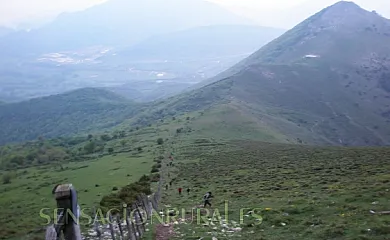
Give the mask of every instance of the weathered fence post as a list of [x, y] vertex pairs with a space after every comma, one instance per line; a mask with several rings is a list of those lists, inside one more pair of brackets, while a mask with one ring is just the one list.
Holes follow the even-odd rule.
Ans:
[[140, 227], [139, 218], [137, 212], [137, 208], [135, 203], [133, 203], [132, 206], [133, 211], [132, 212], [132, 220], [133, 220], [138, 233], [139, 239], [142, 237], [142, 228]]
[[109, 222], [110, 231], [112, 238], [112, 240], [115, 240], [116, 239], [115, 236], [114, 228], [112, 223], [113, 219], [111, 214], [109, 214], [109, 220], [108, 218]]
[[135, 203], [136, 211], [138, 214], [139, 223], [142, 227], [142, 231], [145, 232], [146, 228], [145, 229], [145, 224], [144, 220], [142, 216], [142, 214], [140, 210], [140, 207], [137, 202]]
[[128, 231], [128, 235], [127, 239], [132, 240], [136, 239], [135, 238], [134, 232], [132, 228], [131, 223], [129, 219], [129, 215], [128, 210], [129, 210], [127, 207], [126, 212], [126, 216], [124, 216], [125, 218], [126, 224]]
[[99, 228], [99, 224], [97, 220], [97, 212], [95, 207], [93, 208], [94, 224], [94, 230], [96, 231], [97, 235], [97, 236], [99, 239], [100, 240], [102, 236], [102, 234]]
[[117, 219], [118, 227], [120, 232], [121, 238], [123, 240], [124, 239], [124, 235], [121, 223], [121, 219], [119, 215], [118, 214]]
[[[77, 200], [77, 193], [75, 189], [72, 184], [60, 184], [55, 186], [52, 192], [53, 193], [57, 202], [57, 209], [64, 209], [58, 213], [57, 220], [60, 220], [54, 223], [54, 226], [48, 227], [51, 228], [47, 230], [47, 238], [54, 233], [52, 228], [56, 231], [57, 239], [61, 238], [60, 237], [62, 231], [63, 232], [65, 239], [77, 240], [81, 240], [81, 233], [79, 223], [79, 217], [80, 211]], [[73, 216], [69, 218], [69, 213], [73, 214]]]
[[134, 218], [133, 220], [131, 216], [133, 215], [131, 214], [132, 212], [131, 206], [128, 210], [128, 216], [127, 218], [130, 223], [131, 227], [134, 237], [133, 239], [138, 240], [139, 240], [139, 233], [138, 233], [134, 223]]

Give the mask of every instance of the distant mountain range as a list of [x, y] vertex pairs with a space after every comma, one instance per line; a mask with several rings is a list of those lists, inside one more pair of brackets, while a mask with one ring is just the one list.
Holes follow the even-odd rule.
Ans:
[[6, 38], [0, 41], [0, 49], [7, 46], [6, 53], [14, 53], [24, 54], [27, 52], [36, 54], [57, 51], [78, 49], [96, 45], [117, 46], [133, 45], [146, 39], [151, 36], [201, 26], [225, 24], [253, 24], [250, 20], [237, 16], [230, 12], [212, 3], [202, 0], [166, 0], [162, 1], [148, 0], [141, 1], [131, 0], [110, 0], [102, 4], [97, 5], [86, 10], [72, 13], [65, 13], [59, 16], [56, 20], [38, 29], [33, 30], [29, 32], [20, 32], [10, 35]]
[[120, 51], [115, 55], [130, 60], [136, 60], [140, 61], [145, 60], [192, 60], [223, 57], [228, 56], [251, 54], [264, 45], [283, 34], [286, 30], [249, 25], [231, 25], [218, 25], [198, 27], [151, 37], [140, 43]]

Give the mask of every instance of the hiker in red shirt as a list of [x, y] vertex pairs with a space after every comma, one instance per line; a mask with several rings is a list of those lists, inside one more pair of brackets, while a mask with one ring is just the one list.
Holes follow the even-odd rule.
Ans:
[[182, 189], [183, 188], [180, 188], [178, 189], [179, 195], [181, 195]]

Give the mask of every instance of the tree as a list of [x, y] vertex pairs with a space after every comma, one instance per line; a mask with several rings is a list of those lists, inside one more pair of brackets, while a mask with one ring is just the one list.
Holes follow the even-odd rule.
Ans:
[[121, 138], [127, 137], [126, 136], [126, 132], [125, 131], [121, 131], [119, 134]]
[[93, 137], [93, 135], [89, 134], [88, 136], [88, 140], [91, 140]]
[[115, 151], [114, 150], [113, 148], [108, 148], [108, 153], [111, 154]]
[[111, 140], [110, 136], [106, 134], [102, 135], [100, 137], [102, 141], [107, 141]]
[[160, 145], [161, 145], [165, 142], [164, 141], [162, 138], [158, 138], [157, 140], [157, 144]]
[[121, 140], [121, 142], [120, 142], [123, 148], [127, 143], [127, 140]]
[[84, 151], [85, 149], [86, 153], [90, 154], [94, 152], [96, 147], [96, 145], [94, 141], [92, 141], [88, 143], [84, 146]]

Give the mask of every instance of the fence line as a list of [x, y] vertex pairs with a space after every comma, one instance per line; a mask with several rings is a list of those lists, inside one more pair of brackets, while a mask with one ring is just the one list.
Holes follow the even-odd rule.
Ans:
[[[93, 240], [97, 239], [101, 240], [105, 239], [120, 240], [140, 240], [144, 235], [147, 230], [146, 226], [148, 221], [153, 217], [153, 210], [159, 213], [159, 205], [161, 198], [161, 193], [164, 183], [164, 174], [166, 166], [163, 163], [160, 169], [160, 177], [156, 192], [148, 196], [145, 194], [138, 195], [133, 203], [127, 205], [121, 210], [127, 214], [110, 214], [103, 220], [108, 220], [108, 224], [104, 225], [99, 222], [97, 209], [93, 208], [92, 214], [93, 218], [93, 226], [87, 233], [87, 235], [82, 237], [80, 234], [71, 234], [77, 231], [73, 228], [77, 228], [79, 233], [80, 230], [79, 226], [75, 225], [66, 234], [68, 239], [75, 240], [88, 239]], [[58, 240], [54, 224], [46, 229], [46, 240]]]
[[90, 235], [85, 237], [85, 239], [98, 239], [127, 240], [140, 240], [144, 235], [147, 230], [146, 226], [147, 222], [152, 218], [153, 209], [158, 212], [159, 208], [159, 203], [161, 199], [161, 192], [163, 188], [164, 181], [163, 176], [163, 171], [160, 171], [160, 179], [156, 192], [148, 196], [144, 194], [137, 196], [135, 201], [131, 204], [127, 205], [126, 210], [126, 217], [121, 214], [114, 214], [116, 215], [109, 214], [108, 218], [109, 222], [108, 226], [104, 226], [97, 221], [97, 214], [94, 209], [94, 223], [93, 232], [89, 232]]

